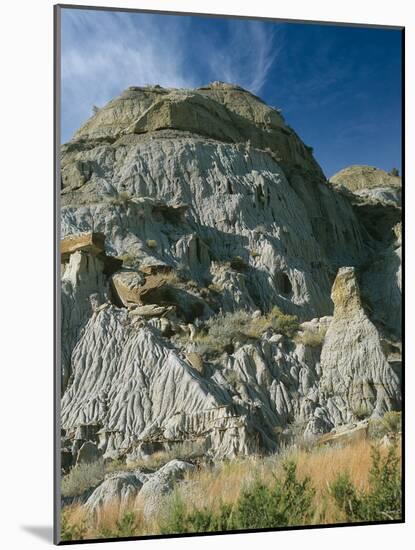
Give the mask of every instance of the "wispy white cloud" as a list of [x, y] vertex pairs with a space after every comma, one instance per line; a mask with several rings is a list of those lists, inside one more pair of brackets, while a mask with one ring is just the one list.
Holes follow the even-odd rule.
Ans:
[[67, 140], [86, 118], [90, 117], [92, 105], [101, 106], [130, 85], [159, 84], [166, 87], [194, 87], [213, 80], [222, 80], [236, 83], [256, 93], [261, 92], [273, 63], [279, 52], [275, 32], [269, 24], [252, 21], [229, 20], [218, 30], [215, 19], [195, 22], [192, 17], [164, 16], [64, 9], [62, 29], [62, 139]]
[[86, 118], [90, 117], [92, 105], [102, 106], [128, 86], [155, 83], [165, 86], [176, 86], [180, 87], [192, 85], [192, 79], [183, 75], [182, 68], [184, 63], [183, 52], [178, 43], [178, 33], [174, 32], [163, 40], [152, 18], [140, 17], [140, 25], [135, 25], [128, 14], [117, 14], [76, 10], [64, 10], [62, 38], [62, 139], [67, 140]]
[[240, 21], [230, 20], [228, 24], [227, 39], [205, 47], [208, 54], [205, 62], [216, 79], [238, 84], [254, 93], [260, 93], [265, 84], [270, 70], [281, 49], [281, 33], [276, 30], [275, 26], [265, 25], [261, 22], [249, 21]]

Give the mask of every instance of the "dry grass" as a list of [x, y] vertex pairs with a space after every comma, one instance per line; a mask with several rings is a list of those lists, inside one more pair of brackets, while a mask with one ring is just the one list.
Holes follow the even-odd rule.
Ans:
[[[227, 461], [220, 464], [212, 470], [204, 469], [193, 473], [188, 476], [188, 484], [182, 486], [177, 489], [178, 494], [182, 496], [189, 512], [198, 508], [202, 505], [213, 510], [217, 510], [221, 502], [231, 504], [235, 502], [239, 496], [244, 485], [251, 483], [257, 477], [265, 477], [265, 472], [261, 469], [262, 464], [260, 459], [252, 459], [238, 460], [237, 459], [227, 462]], [[204, 495], [201, 503], [200, 495]]]
[[319, 490], [325, 490], [330, 482], [341, 472], [348, 472], [356, 487], [363, 489], [367, 488], [368, 474], [371, 463], [371, 442], [365, 438], [361, 440], [355, 441], [344, 447], [332, 447], [328, 446], [317, 449], [310, 453], [303, 451], [299, 451], [292, 456], [296, 461], [299, 474], [311, 477], [315, 486]]
[[316, 505], [313, 523], [334, 523], [344, 521], [344, 518], [335, 505], [329, 494], [329, 486], [340, 473], [347, 472], [357, 488], [366, 490], [368, 486], [368, 476], [371, 464], [371, 442], [365, 439], [360, 441], [355, 441], [345, 447], [323, 447], [310, 453], [299, 451], [294, 457], [297, 463], [298, 472], [300, 476], [309, 476], [312, 480], [313, 484], [316, 489], [316, 495], [315, 499]]
[[[330, 494], [329, 485], [334, 481], [338, 474], [347, 472], [357, 489], [367, 489], [371, 463], [371, 440], [362, 439], [351, 442], [343, 447], [335, 447], [325, 446], [308, 451], [291, 449], [282, 454], [264, 458], [252, 457], [221, 462], [212, 469], [204, 468], [187, 474], [186, 483], [179, 484], [172, 498], [180, 497], [185, 504], [188, 513], [204, 507], [218, 512], [221, 503], [232, 504], [236, 502], [243, 488], [257, 479], [271, 485], [275, 477], [281, 476], [283, 463], [287, 460], [294, 460], [297, 465], [297, 474], [299, 479], [309, 477], [315, 490], [313, 524], [331, 524], [345, 521], [345, 518], [336, 506]], [[97, 517], [88, 516], [84, 506], [76, 505], [67, 507], [64, 512], [64, 524], [67, 532], [75, 534], [77, 538], [95, 538], [110, 537], [112, 533], [120, 537], [119, 524], [126, 512], [131, 513], [134, 519], [134, 527], [129, 536], [159, 534], [167, 507], [158, 515], [153, 516], [149, 521], [145, 519], [142, 512], [142, 503], [138, 497], [128, 509], [120, 509], [117, 503], [106, 506]], [[381, 449], [382, 454], [386, 454], [387, 450]], [[81, 532], [77, 533], [79, 527]]]
[[[142, 507], [137, 498], [137, 502], [132, 502], [127, 506], [122, 506], [116, 501], [101, 507], [98, 514], [90, 514], [86, 507], [80, 504], [76, 504], [66, 507], [63, 514], [62, 529], [62, 538], [65, 540], [84, 540], [104, 538], [120, 538], [127, 536], [136, 536], [150, 534], [158, 532], [158, 526], [152, 522], [147, 522], [144, 520]], [[133, 519], [133, 524], [128, 531], [124, 532], [121, 526], [126, 515], [130, 515]]]
[[328, 491], [329, 485], [340, 473], [347, 472], [357, 488], [366, 490], [368, 486], [368, 475], [371, 464], [371, 442], [366, 439], [359, 441], [355, 441], [344, 447], [323, 447], [319, 449], [315, 448], [310, 452], [303, 450], [294, 451], [290, 450], [283, 455], [278, 455], [266, 458], [250, 458], [221, 463], [215, 470], [202, 470], [193, 474], [189, 477], [190, 483], [178, 489], [190, 512], [200, 506], [200, 495], [203, 494], [203, 506], [217, 510], [220, 501], [231, 504], [237, 500], [243, 487], [256, 479], [260, 479], [271, 485], [274, 475], [280, 476], [282, 472], [282, 465], [285, 460], [295, 460], [299, 478], [310, 477], [313, 485], [316, 490], [314, 523], [337, 523], [345, 520], [333, 504]]
[[75, 496], [80, 495], [87, 490], [98, 485], [104, 479], [105, 469], [103, 461], [97, 461], [93, 463], [80, 464], [72, 468], [68, 474], [62, 477], [61, 486], [62, 496]]

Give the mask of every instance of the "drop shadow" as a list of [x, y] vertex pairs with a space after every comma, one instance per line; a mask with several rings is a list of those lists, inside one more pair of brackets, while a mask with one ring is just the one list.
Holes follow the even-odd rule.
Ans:
[[35, 525], [29, 526], [25, 525], [20, 527], [28, 533], [46, 542], [51, 543], [53, 542], [53, 526], [33, 526]]

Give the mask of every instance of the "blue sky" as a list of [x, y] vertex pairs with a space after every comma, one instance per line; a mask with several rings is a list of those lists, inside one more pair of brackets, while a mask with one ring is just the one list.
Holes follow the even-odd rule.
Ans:
[[388, 170], [394, 167], [401, 168], [401, 31], [390, 29], [358, 28], [329, 25], [286, 23], [187, 16], [174, 16], [72, 9], [62, 9], [62, 142], [68, 141], [81, 124], [91, 115], [93, 105], [102, 106], [130, 85], [158, 84], [168, 87], [197, 87], [217, 79], [236, 83], [258, 95], [269, 104], [281, 108], [287, 123], [295, 129], [305, 143], [313, 147], [315, 156], [328, 177], [344, 167], [354, 164], [369, 164]]

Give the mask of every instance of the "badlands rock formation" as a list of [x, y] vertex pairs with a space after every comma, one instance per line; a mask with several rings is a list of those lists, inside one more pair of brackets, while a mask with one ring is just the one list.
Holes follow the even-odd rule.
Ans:
[[[328, 432], [338, 426], [400, 407], [400, 341], [401, 327], [400, 244], [400, 208], [397, 182], [381, 178], [381, 193], [364, 171], [335, 176], [332, 184], [326, 180], [311, 151], [277, 111], [238, 86], [216, 82], [196, 90], [131, 87], [92, 116], [61, 150], [62, 308], [62, 423], [66, 464], [75, 463], [81, 446], [90, 440], [105, 458], [137, 459], [190, 442], [214, 459], [242, 454], [274, 452], [294, 434], [314, 435]], [[244, 310], [257, 325], [255, 334], [241, 331], [221, 348], [213, 346], [208, 328], [234, 317]], [[106, 482], [123, 495], [135, 494], [144, 482], [133, 475]], [[298, 318], [298, 333], [265, 322], [275, 309]]]
[[337, 191], [348, 198], [358, 216], [367, 244], [372, 250], [365, 264], [360, 264], [362, 289], [371, 308], [372, 319], [398, 339], [401, 337], [401, 260], [402, 254], [401, 231], [401, 180], [398, 176], [389, 174], [382, 170], [367, 166], [353, 166], [339, 172], [332, 177], [331, 181]]
[[353, 192], [360, 194], [367, 194], [374, 190], [384, 189], [390, 193], [394, 192], [400, 196], [401, 190], [401, 178], [397, 175], [397, 171], [389, 173], [376, 167], [360, 165], [354, 165], [346, 168], [333, 175], [330, 180], [333, 184], [343, 186]]

